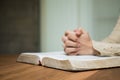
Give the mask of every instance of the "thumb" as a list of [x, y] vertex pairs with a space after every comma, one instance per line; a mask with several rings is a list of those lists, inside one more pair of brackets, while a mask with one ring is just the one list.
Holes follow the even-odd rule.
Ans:
[[85, 29], [81, 28], [78, 30], [81, 31], [82, 34], [87, 34], [87, 31]]
[[78, 37], [82, 34], [82, 28], [78, 28], [74, 30], [74, 31]]

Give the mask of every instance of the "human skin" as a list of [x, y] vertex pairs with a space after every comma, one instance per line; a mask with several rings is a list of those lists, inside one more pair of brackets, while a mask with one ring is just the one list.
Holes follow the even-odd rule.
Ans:
[[64, 50], [66, 54], [71, 55], [97, 55], [100, 53], [96, 51], [93, 47], [92, 41], [88, 33], [88, 32], [81, 28], [80, 28], [78, 29], [77, 29], [73, 31], [69, 31], [69, 30], [65, 32], [64, 36], [62, 38]]

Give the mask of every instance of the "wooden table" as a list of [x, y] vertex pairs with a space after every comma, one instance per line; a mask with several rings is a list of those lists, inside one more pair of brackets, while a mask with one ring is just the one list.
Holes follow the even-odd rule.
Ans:
[[120, 68], [103, 69], [99, 70], [86, 71], [80, 72], [71, 72], [59, 70], [45, 67], [34, 65], [22, 63], [16, 62], [16, 60], [18, 56], [16, 55], [0, 55], [0, 80], [120, 80]]

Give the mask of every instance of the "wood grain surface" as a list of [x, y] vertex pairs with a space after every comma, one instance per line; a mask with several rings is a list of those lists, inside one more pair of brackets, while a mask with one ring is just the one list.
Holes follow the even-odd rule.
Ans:
[[112, 68], [108, 69], [94, 70], [88, 71], [72, 72], [59, 70], [45, 67], [41, 66], [34, 65], [22, 63], [16, 62], [16, 60], [18, 56], [19, 55], [0, 55], [0, 80], [120, 80], [120, 68]]

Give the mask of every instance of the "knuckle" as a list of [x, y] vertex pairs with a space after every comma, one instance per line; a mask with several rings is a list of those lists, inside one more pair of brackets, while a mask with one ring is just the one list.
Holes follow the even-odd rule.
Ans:
[[62, 39], [63, 42], [65, 43], [67, 41], [67, 37], [63, 36]]
[[68, 36], [70, 32], [70, 30], [66, 30], [65, 32], [65, 36]]
[[66, 45], [70, 43], [69, 42], [68, 39], [65, 43]]
[[67, 37], [70, 38], [71, 36], [72, 35], [68, 34]]

